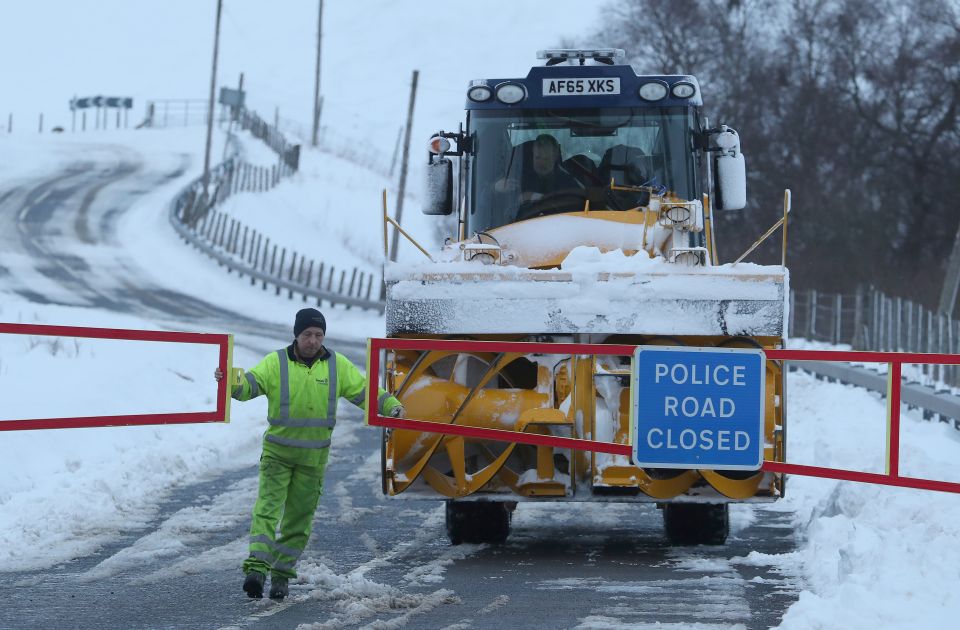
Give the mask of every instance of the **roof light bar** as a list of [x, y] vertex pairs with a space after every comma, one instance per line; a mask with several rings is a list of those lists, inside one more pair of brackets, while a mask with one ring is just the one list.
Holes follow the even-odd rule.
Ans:
[[580, 65], [584, 65], [585, 60], [592, 59], [598, 62], [612, 65], [616, 61], [625, 58], [625, 53], [624, 49], [607, 48], [602, 49], [547, 49], [537, 51], [537, 59], [547, 59], [546, 65], [554, 65], [568, 61], [579, 60]]

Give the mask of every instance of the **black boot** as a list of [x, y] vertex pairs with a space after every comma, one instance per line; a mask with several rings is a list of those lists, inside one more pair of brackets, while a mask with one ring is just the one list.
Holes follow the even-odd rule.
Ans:
[[271, 586], [269, 594], [270, 599], [279, 600], [283, 600], [288, 594], [288, 578], [274, 575], [271, 578]]
[[266, 577], [266, 574], [256, 571], [252, 571], [247, 574], [243, 585], [243, 589], [250, 598], [262, 598], [264, 585]]

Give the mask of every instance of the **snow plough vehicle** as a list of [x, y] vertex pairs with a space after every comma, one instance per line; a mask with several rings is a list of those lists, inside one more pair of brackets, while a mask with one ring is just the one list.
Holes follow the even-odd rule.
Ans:
[[[390, 496], [446, 500], [446, 528], [451, 542], [503, 542], [509, 533], [513, 509], [523, 501], [653, 502], [662, 508], [667, 536], [677, 544], [722, 544], [728, 535], [730, 502], [769, 502], [784, 496], [784, 476], [760, 470], [760, 463], [732, 468], [698, 465], [700, 454], [715, 448], [738, 449], [742, 436], [722, 430], [732, 413], [730, 399], [697, 399], [683, 384], [736, 381], [729, 369], [695, 365], [670, 368], [657, 364], [655, 378], [672, 377], [680, 397], [672, 397], [674, 416], [696, 417], [697, 429], [656, 429], [638, 437], [632, 419], [647, 394], [631, 377], [635, 355], [597, 351], [606, 347], [702, 351], [758, 352], [784, 346], [786, 267], [719, 263], [714, 222], [717, 213], [745, 207], [745, 169], [737, 132], [721, 124], [712, 128], [704, 117], [699, 82], [689, 75], [639, 76], [616, 49], [539, 51], [544, 64], [533, 67], [525, 78], [473, 80], [466, 90], [466, 119], [456, 132], [440, 132], [430, 138], [425, 213], [445, 217], [451, 238], [419, 263], [387, 263], [385, 270], [387, 335], [384, 357], [386, 387], [403, 401], [407, 418], [453, 426], [506, 430], [538, 436], [559, 436], [625, 446], [639, 440], [648, 448], [692, 458], [686, 463], [644, 463], [629, 455], [396, 428], [382, 431], [382, 490]], [[757, 460], [785, 461], [784, 376], [781, 363], [761, 362]]]

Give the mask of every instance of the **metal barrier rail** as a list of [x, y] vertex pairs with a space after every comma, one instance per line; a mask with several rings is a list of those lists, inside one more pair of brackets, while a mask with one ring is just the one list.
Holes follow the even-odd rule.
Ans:
[[[901, 388], [901, 402], [911, 408], [922, 409], [925, 420], [935, 416], [952, 419], [954, 428], [960, 430], [960, 398], [948, 390], [937, 390], [929, 386], [914, 382], [905, 382]], [[887, 376], [866, 368], [852, 365], [842, 365], [820, 361], [804, 361], [803, 366], [795, 367], [830, 380], [859, 387], [884, 394], [887, 386]]]
[[[760, 469], [766, 472], [791, 474], [929, 490], [960, 493], [960, 483], [900, 476], [899, 472], [900, 456], [900, 414], [902, 364], [960, 365], [960, 355], [882, 352], [799, 350], [772, 350], [764, 350], [767, 360], [791, 361], [887, 363], [887, 436], [886, 473], [880, 474], [765, 460]], [[632, 355], [637, 346], [625, 345], [510, 342], [490, 342], [393, 338], [389, 339], [371, 338], [368, 343], [368, 374], [380, 374], [380, 353], [384, 350], [432, 350], [456, 352], [469, 350], [499, 353], [505, 352], [586, 355]], [[507, 430], [467, 427], [427, 421], [400, 419], [382, 416], [377, 413], [377, 388], [368, 381], [366, 418], [369, 425], [387, 428], [415, 430], [482, 439], [629, 455], [633, 454], [631, 446], [551, 436], [533, 435]]]
[[190, 228], [187, 223], [180, 218], [178, 213], [182, 211], [177, 202], [193, 185], [192, 181], [171, 203], [169, 211], [170, 223], [183, 239], [230, 270], [250, 277], [253, 282], [259, 281], [263, 283], [264, 287], [268, 284], [274, 285], [279, 290], [288, 290], [291, 296], [295, 293], [320, 300], [326, 300], [333, 304], [341, 304], [383, 312], [386, 304], [378, 300], [342, 294], [281, 277], [285, 273], [282, 269], [275, 275], [257, 269], [255, 265], [248, 264], [243, 259], [238, 259], [201, 237], [199, 232]]
[[[628, 445], [494, 429], [479, 428], [417, 420], [399, 419], [376, 414], [378, 391], [368, 378], [366, 420], [371, 426], [432, 432], [500, 441], [583, 450], [630, 456], [633, 448]], [[581, 354], [626, 356], [632, 354], [637, 346], [629, 345], [464, 341], [455, 341], [393, 338], [389, 339], [371, 338], [368, 344], [367, 375], [380, 374], [380, 351], [385, 349], [442, 350], [455, 351], [471, 349], [481, 349], [493, 352], [512, 352], [558, 354]]]
[[960, 355], [950, 354], [847, 351], [794, 350], [765, 350], [768, 359], [790, 361], [828, 361], [878, 363], [888, 363], [886, 392], [888, 420], [887, 431], [886, 474], [868, 473], [848, 470], [765, 461], [762, 468], [766, 471], [803, 475], [902, 487], [960, 493], [960, 483], [949, 482], [901, 476], [899, 472], [900, 456], [900, 411], [902, 388], [902, 364], [940, 365], [960, 365]]
[[[220, 334], [136, 330], [29, 324], [0, 323], [0, 334], [69, 337], [217, 345], [219, 349], [218, 366], [224, 374], [228, 374], [231, 366], [233, 342], [232, 335]], [[75, 428], [168, 424], [229, 422], [230, 406], [230, 394], [227, 388], [228, 379], [224, 378], [217, 384], [217, 408], [213, 411], [174, 413], [136, 414], [101, 416], [54, 418], [11, 420], [0, 420], [0, 431], [11, 430]]]
[[[268, 284], [274, 286], [278, 295], [285, 289], [292, 300], [295, 292], [304, 298], [316, 298], [318, 306], [324, 300], [336, 304], [384, 312], [386, 303], [378, 298], [380, 291], [373, 292], [375, 275], [356, 269], [341, 269], [339, 288], [334, 290], [334, 267], [330, 265], [326, 289], [322, 285], [323, 263], [305, 263], [306, 257], [293, 252], [288, 259], [286, 248], [282, 248], [279, 265], [274, 265], [278, 246], [274, 244], [273, 258], [268, 258], [269, 239], [213, 209], [235, 193], [250, 189], [247, 184], [254, 183], [253, 190], [265, 190], [277, 184], [281, 177], [291, 175], [299, 165], [299, 144], [294, 153], [276, 130], [262, 122], [256, 115], [244, 112], [243, 121], [258, 121], [256, 127], [274, 143], [269, 146], [278, 152], [281, 161], [270, 169], [251, 170], [232, 157], [210, 169], [210, 196], [202, 189], [202, 178], [193, 179], [171, 201], [168, 216], [170, 223], [184, 240], [231, 271], [251, 277], [251, 283], [262, 282], [264, 290]], [[311, 281], [314, 267], [318, 270], [316, 283]], [[295, 153], [296, 163], [287, 160]], [[266, 245], [261, 253], [260, 245], [265, 239]]]
[[[848, 343], [856, 350], [868, 350], [901, 352], [960, 353], [960, 320], [924, 307], [922, 304], [898, 297], [891, 297], [873, 288], [860, 287], [855, 293], [841, 294], [824, 293], [812, 289], [804, 291], [790, 290], [789, 331], [797, 337], [837, 344]], [[923, 365], [922, 369], [925, 379], [929, 382], [960, 386], [960, 369], [938, 365]]]

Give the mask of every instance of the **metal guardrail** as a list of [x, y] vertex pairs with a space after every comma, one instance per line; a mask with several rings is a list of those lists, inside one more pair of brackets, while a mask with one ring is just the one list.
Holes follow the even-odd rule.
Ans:
[[[927, 353], [949, 353], [960, 354], [960, 320], [936, 312], [910, 300], [889, 296], [873, 288], [861, 288], [850, 294], [834, 294], [819, 292], [815, 290], [791, 291], [789, 329], [791, 336], [837, 344], [849, 344], [855, 350]], [[960, 388], [960, 370], [959, 366], [925, 365], [919, 367], [927, 383], [941, 383]]]
[[292, 145], [274, 128], [268, 125], [255, 114], [243, 111], [238, 116], [241, 126], [265, 142], [278, 156], [278, 163], [268, 168], [243, 163], [235, 156], [211, 168], [209, 188], [204, 191], [201, 177], [196, 178], [184, 187], [171, 202], [168, 217], [174, 228], [183, 239], [227, 268], [228, 273], [233, 271], [250, 277], [252, 283], [261, 282], [265, 291], [270, 284], [274, 287], [277, 295], [284, 289], [292, 300], [296, 292], [305, 300], [315, 298], [319, 306], [325, 300], [331, 303], [383, 312], [386, 306], [372, 287], [381, 283], [374, 274], [361, 271], [354, 266], [351, 270], [341, 269], [337, 283], [336, 268], [306, 257], [274, 243], [271, 250], [270, 239], [221, 212], [215, 211], [216, 207], [238, 192], [262, 192], [276, 186], [283, 177], [291, 176], [299, 167], [300, 145]]
[[[940, 390], [918, 383], [907, 382], [901, 386], [901, 402], [909, 407], [921, 409], [925, 419], [938, 418], [942, 422], [952, 421], [954, 428], [960, 431], [960, 398], [947, 390]], [[860, 387], [886, 395], [888, 376], [863, 367], [816, 361], [805, 361], [800, 364], [791, 364], [788, 369], [808, 371], [820, 378]]]
[[[183, 239], [203, 252], [231, 271], [236, 271], [242, 278], [245, 274], [251, 278], [251, 285], [260, 280], [265, 290], [269, 284], [275, 287], [278, 294], [282, 290], [287, 290], [291, 300], [294, 293], [302, 295], [304, 300], [308, 298], [316, 298], [319, 306], [323, 299], [333, 304], [341, 304], [384, 312], [384, 303], [377, 300], [347, 295], [315, 286], [310, 286], [307, 282], [284, 279], [281, 273], [271, 273], [260, 270], [241, 259], [239, 260], [224, 249], [218, 249], [213, 243], [202, 236], [203, 231], [190, 229], [186, 223], [178, 216], [178, 209], [175, 202], [171, 204], [169, 216], [174, 228]], [[194, 182], [181, 191], [181, 195], [189, 191]], [[268, 260], [265, 247], [264, 254], [259, 260]], [[366, 286], [373, 287], [373, 275]], [[294, 257], [291, 261], [291, 269], [296, 265]], [[322, 279], [318, 272], [318, 281]], [[372, 291], [368, 288], [367, 295]]]

